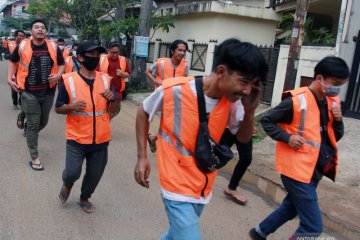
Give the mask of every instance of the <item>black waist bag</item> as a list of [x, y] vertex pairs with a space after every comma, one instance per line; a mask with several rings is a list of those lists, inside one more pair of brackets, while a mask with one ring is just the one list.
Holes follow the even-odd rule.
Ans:
[[334, 181], [335, 181], [336, 168], [335, 168], [337, 163], [336, 162], [337, 158], [336, 154], [336, 150], [332, 147], [325, 143], [322, 143], [320, 146], [319, 159], [318, 157], [317, 169], [327, 177]]
[[199, 127], [197, 139], [195, 151], [195, 158], [197, 166], [200, 170], [206, 173], [211, 172], [224, 166], [225, 166], [228, 161], [232, 159], [234, 155], [230, 148], [224, 145], [217, 144], [211, 137], [209, 133], [208, 126], [208, 120], [206, 115], [205, 100], [203, 90], [202, 77], [196, 77], [195, 80], [197, 94], [198, 104], [199, 118], [200, 122]]

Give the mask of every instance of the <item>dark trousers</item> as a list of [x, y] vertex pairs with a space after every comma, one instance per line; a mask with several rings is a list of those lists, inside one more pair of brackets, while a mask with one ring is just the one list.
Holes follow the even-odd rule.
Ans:
[[21, 94], [17, 92], [12, 89], [11, 88], [12, 101], [13, 105], [21, 105]]
[[104, 148], [97, 151], [88, 151], [84, 150], [81, 146], [77, 146], [68, 142], [67, 141], [66, 148], [66, 159], [65, 168], [62, 175], [62, 179], [65, 187], [72, 188], [74, 182], [80, 178], [81, 174], [82, 167], [84, 159], [86, 159], [86, 172], [83, 179], [80, 198], [81, 200], [85, 200], [89, 199], [94, 192], [103, 174], [105, 167], [107, 163], [108, 155], [108, 151], [107, 147]]
[[[309, 183], [303, 183], [282, 175], [281, 174], [281, 179], [285, 188], [288, 193], [280, 206], [274, 211], [256, 227], [257, 232], [263, 237], [265, 237], [271, 233], [275, 232], [278, 228], [288, 221], [291, 220], [297, 216], [299, 216], [300, 221], [298, 229], [296, 231], [294, 236], [311, 237], [317, 237], [322, 233], [323, 229], [321, 212], [319, 207], [316, 189], [319, 182], [318, 180], [313, 180]], [[290, 159], [295, 161], [297, 159]]]
[[234, 169], [229, 185], [228, 184], [229, 189], [234, 190], [237, 188], [241, 179], [245, 173], [249, 165], [251, 164], [252, 160], [252, 148], [253, 144], [252, 139], [247, 143], [245, 144], [241, 143], [237, 140], [236, 135], [234, 135], [227, 129], [225, 129], [224, 133], [220, 141], [221, 144], [231, 147], [235, 142], [238, 152], [239, 158], [239, 160], [237, 164]]

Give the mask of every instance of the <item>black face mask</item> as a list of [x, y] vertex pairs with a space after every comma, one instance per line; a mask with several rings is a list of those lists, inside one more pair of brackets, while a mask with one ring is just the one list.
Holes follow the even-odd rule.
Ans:
[[82, 57], [86, 60], [82, 62], [82, 63], [87, 70], [91, 71], [95, 70], [99, 62], [100, 58], [101, 57], [94, 57], [84, 56]]

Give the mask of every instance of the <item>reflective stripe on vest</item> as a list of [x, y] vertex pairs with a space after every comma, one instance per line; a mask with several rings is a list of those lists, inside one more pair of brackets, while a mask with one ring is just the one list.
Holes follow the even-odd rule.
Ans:
[[161, 76], [162, 80], [164, 80], [165, 70], [165, 61], [163, 58], [160, 62], [161, 73], [162, 75]]
[[[304, 94], [299, 94], [301, 95], [298, 95], [300, 102], [301, 113], [300, 122], [299, 126], [298, 133], [299, 136], [303, 136], [305, 122], [307, 111], [307, 104], [306, 99]], [[310, 145], [314, 147], [315, 148], [320, 148], [320, 143], [315, 142], [310, 140], [305, 140], [305, 143]]]
[[[73, 76], [69, 76], [69, 85], [71, 93], [73, 100], [74, 104], [76, 101], [76, 94], [74, 81]], [[70, 112], [69, 115], [76, 116], [93, 116], [94, 113], [92, 112]], [[107, 110], [103, 110], [105, 111], [95, 112], [95, 116], [100, 116], [105, 114], [109, 112]], [[108, 89], [108, 83], [106, 78], [103, 74], [102, 77], [105, 87], [105, 89]]]
[[99, 70], [102, 71], [102, 68], [105, 61], [105, 57], [108, 55], [101, 55], [100, 60], [100, 66]]
[[19, 46], [19, 54], [20, 58], [19, 65], [20, 63], [23, 67], [28, 68], [29, 68], [29, 65], [28, 65], [21, 61], [23, 53], [24, 48], [26, 44], [26, 42], [24, 41], [22, 41]]
[[108, 90], [109, 88], [109, 87], [106, 76], [105, 75], [101, 75], [103, 82], [104, 82], [105, 90]]

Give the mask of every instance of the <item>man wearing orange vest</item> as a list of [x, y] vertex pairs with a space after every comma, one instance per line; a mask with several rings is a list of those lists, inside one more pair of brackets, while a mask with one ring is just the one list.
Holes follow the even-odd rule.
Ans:
[[[4, 58], [7, 60], [9, 60], [11, 55], [14, 51], [15, 49], [21, 42], [26, 36], [24, 31], [22, 30], [18, 30], [14, 32], [15, 41], [12, 41], [8, 42], [8, 47], [5, 53]], [[11, 89], [12, 94], [13, 110], [18, 110], [18, 104], [21, 105], [21, 101], [20, 96], [16, 90]], [[23, 111], [18, 115], [22, 118], [25, 118], [25, 115]], [[16, 79], [14, 74], [14, 80]]]
[[154, 64], [150, 66], [150, 68], [146, 70], [146, 75], [154, 84], [155, 88], [162, 85], [162, 80], [175, 77], [184, 77], [188, 76], [189, 66], [186, 60], [184, 59], [188, 48], [187, 43], [182, 40], [176, 40], [169, 46], [170, 54], [170, 58], [159, 58]]
[[344, 135], [344, 129], [339, 96], [340, 88], [347, 80], [349, 76], [349, 69], [345, 61], [337, 57], [330, 56], [323, 59], [314, 67], [314, 80], [309, 87], [304, 87], [290, 91], [284, 92], [282, 101], [279, 105], [267, 112], [261, 121], [263, 128], [270, 137], [277, 141], [276, 152], [276, 168], [279, 173], [287, 194], [279, 208], [272, 213], [254, 228], [250, 230], [249, 235], [254, 240], [263, 240], [288, 221], [298, 216], [300, 220], [299, 226], [290, 239], [316, 238], [323, 232], [322, 218], [318, 203], [316, 189], [322, 176], [327, 176], [334, 181], [338, 166], [337, 141]]
[[[30, 167], [34, 170], [45, 170], [40, 161], [38, 151], [38, 137], [39, 131], [43, 129], [47, 124], [49, 117], [50, 111], [52, 107], [55, 93], [55, 85], [60, 79], [64, 69], [64, 60], [59, 49], [54, 41], [46, 39], [46, 26], [44, 21], [37, 19], [30, 24], [32, 39], [25, 39], [15, 48], [14, 52], [11, 56], [8, 67], [8, 83], [13, 90], [22, 92], [21, 98], [22, 108], [25, 113], [27, 121], [26, 126], [26, 132], [27, 144], [30, 152], [31, 158], [29, 162]], [[15, 83], [12, 78], [15, 73], [17, 74]]]
[[[161, 122], [158, 137], [158, 150], [157, 154], [158, 166], [162, 196], [169, 222], [169, 229], [160, 239], [182, 239], [197, 240], [201, 239], [201, 233], [199, 225], [199, 218], [204, 207], [211, 199], [213, 186], [217, 171], [207, 173], [203, 172], [196, 166], [194, 154], [199, 125], [198, 105], [195, 82], [192, 77], [178, 77], [164, 80], [161, 86], [145, 100], [138, 110], [136, 120], [136, 128], [138, 161], [134, 172], [135, 180], [144, 187], [149, 188], [150, 163], [147, 157], [146, 145], [149, 123], [153, 118], [156, 112], [161, 111]], [[260, 91], [260, 81], [265, 81], [268, 67], [265, 60], [258, 48], [250, 43], [240, 41], [236, 39], [228, 39], [218, 46], [214, 59], [212, 72], [202, 78], [206, 109], [208, 116], [208, 126], [210, 134], [213, 140], [218, 143], [227, 125], [231, 127], [240, 142], [247, 143], [251, 138], [254, 125], [254, 113], [259, 101]]]
[[[187, 77], [189, 70], [189, 66], [185, 58], [188, 47], [187, 43], [182, 40], [176, 40], [169, 46], [170, 54], [170, 58], [160, 58], [152, 65], [147, 70], [145, 74], [154, 84], [155, 90], [159, 86], [161, 86], [164, 79], [172, 78], [177, 77]], [[156, 152], [156, 145], [157, 137], [152, 135], [149, 133], [148, 137], [148, 141], [150, 148], [151, 152]]]
[[109, 75], [95, 71], [100, 58], [100, 53], [106, 52], [104, 48], [100, 47], [93, 42], [84, 42], [78, 46], [77, 58], [81, 65], [80, 70], [63, 75], [63, 83], [59, 91], [55, 109], [58, 114], [66, 114], [66, 161], [65, 168], [62, 175], [63, 185], [57, 197], [61, 204], [65, 204], [67, 200], [74, 182], [79, 179], [84, 159], [86, 159], [86, 172], [82, 184], [80, 197], [78, 204], [84, 212], [91, 213], [95, 211], [95, 206], [89, 200], [100, 180], [105, 168], [108, 158], [108, 145], [111, 137], [110, 114], [119, 112], [119, 105], [114, 88], [112, 87]]
[[131, 73], [131, 69], [125, 56], [119, 56], [121, 48], [119, 43], [112, 43], [108, 49], [108, 55], [101, 55], [99, 64], [98, 71], [109, 74], [112, 79], [111, 83], [114, 87], [116, 91], [119, 100], [121, 100], [123, 93], [125, 90], [125, 79], [129, 77]]
[[65, 43], [65, 40], [62, 38], [58, 38], [57, 43], [59, 48], [62, 53], [64, 59], [65, 59], [70, 55], [70, 51], [67, 47], [66, 49]]

